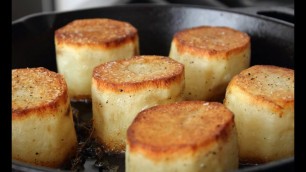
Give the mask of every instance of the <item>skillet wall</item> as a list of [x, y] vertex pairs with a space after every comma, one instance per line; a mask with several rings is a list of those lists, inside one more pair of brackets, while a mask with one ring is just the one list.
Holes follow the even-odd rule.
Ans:
[[53, 36], [55, 30], [73, 20], [81, 18], [94, 18], [99, 17], [116, 19], [129, 22], [138, 29], [140, 40], [140, 53], [144, 55], [168, 55], [172, 38], [174, 33], [182, 29], [202, 25], [209, 25], [228, 26], [246, 32], [251, 36], [252, 50], [252, 65], [257, 64], [271, 64], [284, 67], [293, 68], [294, 64], [294, 29], [293, 25], [261, 17], [214, 9], [209, 9], [197, 6], [165, 5], [135, 5], [131, 6], [104, 7], [86, 10], [58, 13], [40, 14], [29, 16], [13, 22], [12, 31], [12, 68], [31, 67], [37, 67], [42, 66], [57, 72], [56, 67], [55, 52]]

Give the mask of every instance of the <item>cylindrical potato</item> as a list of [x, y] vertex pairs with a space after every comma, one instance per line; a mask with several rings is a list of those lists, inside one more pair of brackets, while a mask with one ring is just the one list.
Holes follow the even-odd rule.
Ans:
[[181, 63], [185, 65], [185, 69], [186, 87], [184, 93], [185, 99], [190, 100], [223, 100], [226, 87], [231, 78], [250, 65], [250, 38], [246, 33], [226, 27], [199, 26], [177, 32], [174, 36], [172, 42], [169, 56]]
[[77, 139], [73, 121], [70, 100], [68, 96], [67, 87], [63, 77], [61, 75], [44, 68], [25, 68], [23, 69], [16, 69], [12, 70], [12, 157], [13, 159], [36, 165], [58, 168], [67, 162], [71, 156], [73, 156], [77, 146]]
[[137, 29], [130, 24], [126, 22], [116, 20], [101, 18], [97, 18], [93, 19], [83, 19], [75, 20], [61, 28], [57, 29], [55, 32], [55, 37], [56, 59], [58, 72], [64, 75], [67, 83], [70, 97], [75, 100], [85, 99], [90, 100], [91, 98], [91, 79], [93, 68], [102, 63], [119, 59], [128, 58], [139, 54], [139, 45]]
[[227, 88], [224, 102], [225, 106], [231, 110], [235, 116], [235, 121], [237, 128], [240, 160], [245, 162], [256, 163], [263, 163], [290, 157], [294, 155], [294, 70], [275, 66], [263, 65], [256, 65], [244, 70], [232, 79]]
[[124, 60], [119, 60], [103, 64], [96, 67], [93, 72], [92, 83], [92, 97], [93, 119], [93, 124], [98, 141], [102, 143], [106, 151], [115, 152], [121, 152], [125, 151], [126, 131], [128, 127], [138, 113], [142, 110], [155, 105], [169, 103], [182, 100], [182, 95], [184, 87], [184, 66], [181, 64], [167, 57], [157, 56], [137, 56], [132, 58]]
[[237, 135], [233, 115], [223, 104], [215, 102], [193, 101], [184, 101], [170, 104], [156, 106], [145, 110], [139, 113], [127, 131], [127, 144], [125, 161], [126, 172], [163, 172], [167, 171], [186, 172], [200, 172], [204, 171], [215, 172], [219, 172], [232, 171], [238, 169], [238, 152]]

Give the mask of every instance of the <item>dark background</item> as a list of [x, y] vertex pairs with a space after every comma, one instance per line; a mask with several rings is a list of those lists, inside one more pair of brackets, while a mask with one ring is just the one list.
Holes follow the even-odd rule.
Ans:
[[171, 3], [188, 4], [201, 5], [210, 7], [225, 8], [233, 8], [256, 7], [280, 7], [278, 6], [294, 9], [294, 0], [25, 0], [12, 0], [12, 20], [15, 20], [27, 15], [35, 13], [55, 11], [61, 11], [74, 10], [84, 8], [107, 6], [127, 4], [140, 3], [145, 3], [164, 4]]

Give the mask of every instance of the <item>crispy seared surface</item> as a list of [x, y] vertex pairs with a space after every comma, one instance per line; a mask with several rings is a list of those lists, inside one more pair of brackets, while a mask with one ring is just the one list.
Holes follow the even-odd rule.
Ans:
[[150, 85], [155, 85], [158, 87], [163, 87], [174, 82], [180, 82], [184, 75], [184, 66], [181, 64], [169, 58], [161, 56], [136, 56], [130, 59], [119, 60], [106, 63], [100, 65], [95, 68], [93, 72], [93, 79], [98, 88], [108, 89], [115, 90], [130, 91], [137, 90]]
[[26, 114], [31, 111], [37, 111], [48, 108], [56, 108], [58, 104], [60, 99], [66, 101], [68, 97], [67, 96], [67, 88], [66, 84], [62, 75], [58, 74], [47, 69], [42, 67], [37, 68], [33, 68], [13, 69], [12, 72], [12, 118], [15, 119], [20, 118]]
[[234, 124], [233, 114], [220, 103], [215, 102], [193, 101], [184, 101], [171, 104], [156, 106], [140, 112], [128, 129], [127, 134], [127, 143], [129, 146], [131, 152], [141, 152], [154, 159], [164, 155], [180, 155], [180, 153], [193, 153], [201, 149], [204, 149], [214, 143], [221, 139], [228, 139], [229, 134]]
[[242, 51], [246, 49], [250, 46], [250, 37], [246, 33], [227, 27], [199, 26], [201, 27], [197, 27], [186, 29], [176, 33], [173, 40], [179, 52], [183, 53], [186, 52], [193, 54], [211, 55], [222, 54], [226, 54], [226, 56], [232, 53], [237, 53]]
[[55, 37], [57, 44], [72, 44], [78, 46], [86, 45], [91, 46], [97, 46], [101, 48], [116, 47], [128, 41], [133, 40], [137, 38], [137, 29], [130, 24], [126, 22], [111, 19], [101, 18], [96, 18], [94, 19], [83, 19], [75, 20], [61, 28], [57, 29], [55, 33]]
[[241, 72], [241, 73], [234, 77], [230, 84], [243, 90], [243, 92], [253, 97], [259, 102], [263, 102], [271, 105], [276, 108], [280, 110], [287, 104], [291, 104], [294, 103], [294, 70], [270, 65], [257, 65], [249, 68]]

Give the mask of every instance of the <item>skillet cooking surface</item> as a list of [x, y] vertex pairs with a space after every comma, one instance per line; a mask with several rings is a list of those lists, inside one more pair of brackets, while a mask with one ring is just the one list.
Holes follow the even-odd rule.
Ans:
[[[140, 41], [140, 53], [143, 55], [161, 55], [168, 56], [171, 41], [174, 33], [182, 29], [202, 25], [225, 26], [231, 27], [248, 33], [251, 38], [251, 65], [260, 64], [268, 64], [291, 68], [294, 66], [294, 28], [293, 24], [288, 23], [260, 16], [248, 15], [241, 13], [211, 8], [206, 8], [198, 6], [183, 5], [143, 5], [105, 7], [76, 11], [56, 13], [36, 14], [22, 18], [13, 22], [12, 27], [12, 68], [37, 67], [41, 66], [57, 72], [56, 65], [55, 52], [53, 36], [55, 30], [73, 20], [83, 18], [96, 18], [98, 17], [115, 19], [129, 22], [138, 29]], [[291, 158], [256, 166], [243, 168], [238, 170], [239, 172], [254, 171], [293, 171], [294, 157]], [[14, 161], [13, 162], [12, 168], [21, 171], [59, 171], [46, 168], [42, 168]], [[84, 171], [93, 171], [94, 168], [90, 167]]]

